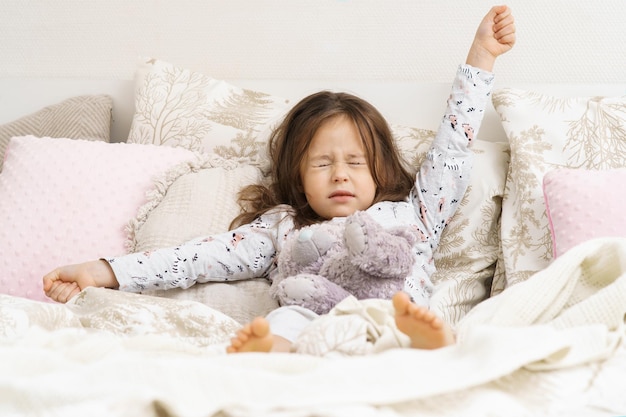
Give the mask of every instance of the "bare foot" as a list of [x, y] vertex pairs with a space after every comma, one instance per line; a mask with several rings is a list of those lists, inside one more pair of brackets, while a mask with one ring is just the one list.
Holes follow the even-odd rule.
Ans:
[[265, 318], [261, 317], [256, 317], [253, 321], [247, 324], [237, 332], [236, 336], [231, 339], [231, 344], [227, 348], [227, 353], [254, 352], [268, 352], [272, 349], [273, 341], [273, 336], [270, 332], [269, 324]]
[[394, 295], [392, 300], [395, 311], [395, 321], [399, 330], [409, 336], [412, 348], [425, 349], [434, 349], [450, 345], [455, 343], [455, 339], [452, 330], [446, 323], [425, 307], [417, 305], [411, 302], [407, 294], [402, 292], [399, 292]]

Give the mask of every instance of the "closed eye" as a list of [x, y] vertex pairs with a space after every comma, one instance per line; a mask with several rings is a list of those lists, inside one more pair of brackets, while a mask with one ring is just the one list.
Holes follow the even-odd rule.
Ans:
[[349, 165], [356, 166], [367, 165], [367, 161], [365, 157], [362, 155], [352, 155], [351, 157], [347, 158], [347, 162]]
[[356, 167], [359, 166], [367, 166], [367, 162], [365, 158], [359, 155], [351, 155], [344, 161], [337, 161], [327, 156], [323, 156], [312, 158], [310, 162], [311, 166], [315, 168], [320, 168], [329, 167], [335, 164], [343, 164]]

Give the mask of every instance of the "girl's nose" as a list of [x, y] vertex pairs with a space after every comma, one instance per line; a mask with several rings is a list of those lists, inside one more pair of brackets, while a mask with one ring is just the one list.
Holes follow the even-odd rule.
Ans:
[[335, 164], [333, 172], [333, 182], [346, 182], [348, 179], [348, 175], [344, 165], [342, 164]]

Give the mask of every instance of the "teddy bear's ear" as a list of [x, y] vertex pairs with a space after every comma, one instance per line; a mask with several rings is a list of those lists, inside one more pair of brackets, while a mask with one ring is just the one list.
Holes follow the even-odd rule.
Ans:
[[321, 256], [326, 255], [329, 250], [334, 244], [336, 242], [337, 236], [331, 233], [330, 227], [328, 230], [324, 227], [320, 227], [314, 232], [311, 238]]

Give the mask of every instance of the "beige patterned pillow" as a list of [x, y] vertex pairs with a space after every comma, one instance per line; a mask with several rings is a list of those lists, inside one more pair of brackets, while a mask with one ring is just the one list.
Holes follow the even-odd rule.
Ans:
[[137, 217], [131, 220], [127, 228], [128, 238], [127, 247], [128, 253], [141, 252], [176, 245], [194, 238], [227, 231], [232, 220], [241, 211], [237, 201], [237, 194], [243, 186], [261, 181], [261, 174], [259, 168], [223, 158], [214, 154], [202, 154], [198, 160], [179, 165], [166, 173], [162, 178], [155, 180], [155, 189], [148, 194], [149, 201], [139, 209]]
[[584, 97], [566, 98], [554, 97], [535, 92], [513, 89], [495, 91], [492, 97], [494, 106], [499, 114], [511, 148], [511, 159], [503, 202], [501, 228], [502, 257], [498, 262], [492, 293], [496, 294], [508, 286], [523, 281], [536, 272], [546, 267], [552, 261], [552, 246], [542, 188], [543, 177], [550, 170], [561, 167], [596, 169], [626, 167], [626, 97]]
[[[231, 221], [239, 212], [237, 201], [237, 193], [244, 186], [261, 180], [260, 169], [248, 164], [243, 164], [222, 158], [214, 154], [206, 154], [203, 160], [190, 162], [172, 170], [156, 183], [156, 187], [149, 197], [149, 201], [140, 209], [136, 218], [131, 220], [127, 228], [128, 236], [127, 248], [129, 253], [146, 251], [176, 245], [196, 237], [227, 231]], [[200, 302], [231, 317], [240, 323], [247, 323], [257, 316], [263, 316], [278, 307], [278, 303], [269, 295], [269, 281], [255, 279], [228, 283], [215, 283], [199, 284], [185, 290], [176, 289], [148, 291], [144, 294], [176, 299]]]
[[179, 67], [163, 61], [151, 59], [141, 63], [138, 68], [136, 76], [135, 99], [135, 110], [127, 142], [174, 146], [181, 146], [194, 151], [213, 152], [230, 159], [242, 159], [252, 162], [256, 161], [264, 150], [267, 137], [259, 133], [270, 131], [269, 127], [279, 120], [286, 112], [290, 106], [288, 100], [272, 96], [264, 93], [241, 88], [203, 74]]
[[2, 166], [6, 149], [11, 138], [15, 136], [24, 136], [31, 135], [39, 137], [46, 137], [95, 140], [109, 142], [112, 113], [112, 98], [106, 95], [84, 95], [70, 98], [56, 104], [48, 106], [34, 113], [0, 126], [0, 171]]
[[[454, 325], [473, 307], [489, 296], [491, 282], [500, 250], [499, 241], [499, 223], [502, 199], [509, 156], [508, 144], [474, 140], [473, 145], [475, 156], [470, 184], [458, 210], [444, 231], [440, 244], [434, 255], [437, 270], [432, 278], [437, 288], [431, 300], [431, 308], [443, 317], [448, 322]], [[391, 126], [401, 152], [409, 167], [414, 171], [423, 160], [436, 132], [412, 127]]]

